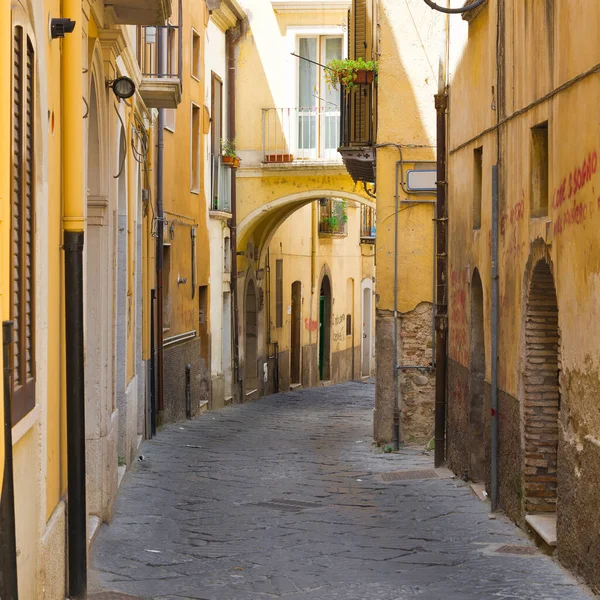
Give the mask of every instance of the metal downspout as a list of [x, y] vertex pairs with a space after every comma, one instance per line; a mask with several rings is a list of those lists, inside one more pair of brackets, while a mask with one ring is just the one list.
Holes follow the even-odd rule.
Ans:
[[3, 336], [3, 395], [4, 421], [3, 425], [4, 441], [4, 463], [2, 467], [2, 476], [0, 503], [0, 596], [6, 600], [18, 600], [17, 560], [14, 497], [11, 408], [11, 398], [12, 392], [11, 379], [12, 371], [10, 359], [10, 350], [12, 343], [13, 321], [5, 321], [2, 328]]
[[67, 515], [68, 565], [68, 585], [69, 597], [73, 599], [84, 599], [87, 592], [87, 536], [85, 438], [84, 351], [83, 272], [83, 256], [85, 223], [84, 190], [84, 142], [82, 111], [83, 83], [82, 13], [80, 0], [63, 0], [63, 16], [77, 21], [74, 31], [64, 37], [61, 56], [62, 86], [62, 156], [69, 159], [63, 161], [63, 215], [65, 275], [64, 283], [65, 305], [66, 385], [68, 507]]
[[435, 442], [434, 465], [439, 468], [445, 461], [446, 396], [447, 344], [447, 230], [446, 177], [446, 119], [447, 97], [445, 91], [435, 96], [435, 106], [437, 114], [437, 183], [436, 229], [436, 361], [435, 424]]
[[393, 438], [392, 441], [394, 450], [399, 450], [400, 442], [400, 426], [398, 378], [399, 371], [398, 366], [398, 312], [397, 308], [398, 300], [398, 216], [399, 207], [398, 184], [398, 164], [396, 166], [395, 207], [395, 224], [394, 247], [394, 300], [393, 347], [393, 372], [394, 394]]
[[[159, 414], [164, 410], [164, 371], [163, 306], [164, 302], [163, 277], [164, 214], [163, 206], [164, 156], [164, 136], [165, 114], [164, 109], [158, 109], [156, 193], [157, 202], [156, 221], [157, 232], [155, 261], [156, 265], [156, 333], [155, 337], [156, 349], [156, 411], [157, 423], [160, 424]], [[159, 75], [163, 73], [165, 68], [162, 48], [164, 41], [162, 32], [157, 36], [158, 64]]]
[[498, 199], [498, 165], [493, 165], [492, 170], [492, 323], [491, 356], [492, 363], [491, 400], [491, 502], [492, 513], [496, 511], [498, 498], [498, 327], [499, 323], [498, 312], [499, 281], [498, 276], [498, 216], [499, 212]]

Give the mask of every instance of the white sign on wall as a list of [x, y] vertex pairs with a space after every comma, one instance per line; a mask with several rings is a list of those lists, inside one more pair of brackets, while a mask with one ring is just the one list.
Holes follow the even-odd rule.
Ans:
[[407, 188], [411, 191], [436, 191], [436, 170], [409, 170], [407, 173]]

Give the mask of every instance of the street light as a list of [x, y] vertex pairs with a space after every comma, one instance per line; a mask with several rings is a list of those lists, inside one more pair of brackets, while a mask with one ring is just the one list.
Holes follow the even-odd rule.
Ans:
[[135, 84], [131, 78], [123, 76], [113, 80], [107, 82], [107, 87], [112, 88], [113, 92], [118, 99], [122, 100], [127, 99], [133, 96], [135, 92]]

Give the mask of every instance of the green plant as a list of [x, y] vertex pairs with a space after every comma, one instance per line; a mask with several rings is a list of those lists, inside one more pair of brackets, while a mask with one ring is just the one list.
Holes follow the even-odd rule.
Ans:
[[330, 232], [334, 232], [338, 230], [339, 225], [339, 221], [337, 216], [333, 215], [331, 216], [323, 217], [321, 222], [323, 223]]
[[236, 142], [235, 138], [231, 140], [225, 138], [221, 140], [221, 150], [223, 156], [228, 156], [234, 158], [237, 156], [236, 151]]
[[346, 93], [357, 89], [358, 87], [355, 81], [357, 77], [357, 71], [373, 71], [375, 81], [377, 81], [378, 71], [378, 63], [375, 61], [366, 61], [359, 57], [357, 60], [347, 59], [330, 61], [326, 66], [325, 73], [326, 82], [336, 89], [340, 83], [344, 86]]

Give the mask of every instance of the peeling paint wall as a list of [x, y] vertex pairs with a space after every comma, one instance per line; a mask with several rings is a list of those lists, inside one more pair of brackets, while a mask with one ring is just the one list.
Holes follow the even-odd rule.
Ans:
[[[590, 23], [600, 23], [600, 6], [565, 2], [530, 3], [513, 0], [492, 0], [469, 25], [460, 19], [452, 19], [452, 55], [449, 120], [450, 332], [450, 373], [467, 385], [466, 376], [472, 357], [468, 333], [470, 326], [470, 280], [475, 267], [480, 271], [484, 294], [486, 381], [491, 379], [491, 167], [500, 163], [499, 234], [499, 373], [500, 403], [499, 414], [501, 461], [508, 460], [506, 449], [514, 455], [500, 470], [500, 503], [517, 522], [529, 511], [544, 509], [525, 501], [529, 492], [551, 493], [526, 479], [532, 468], [553, 463], [544, 452], [532, 452], [530, 419], [541, 427], [540, 412], [526, 399], [539, 392], [541, 402], [551, 391], [546, 384], [529, 378], [536, 363], [526, 351], [528, 342], [549, 358], [542, 365], [558, 364], [560, 407], [558, 419], [557, 476], [558, 555], [562, 562], [587, 579], [596, 591], [600, 591], [598, 529], [595, 506], [600, 493], [600, 355], [597, 342], [600, 331], [600, 243], [596, 234], [600, 219], [600, 171], [598, 163], [600, 124], [595, 116], [600, 89], [599, 78], [584, 73], [600, 62], [600, 46], [595, 38], [586, 34]], [[557, 294], [559, 343], [546, 336], [548, 346], [525, 329], [535, 316], [526, 310], [539, 286], [533, 275], [541, 260], [548, 268]], [[467, 449], [451, 442], [469, 433], [455, 384], [449, 394], [449, 441], [453, 466], [468, 464]], [[475, 181], [474, 152], [479, 147], [483, 152], [481, 228], [473, 229]], [[496, 69], [497, 1], [501, 12], [499, 78]], [[540, 150], [540, 138], [547, 136], [547, 153]], [[506, 118], [498, 133], [494, 128], [497, 118]], [[553, 407], [542, 409], [549, 424]]]

